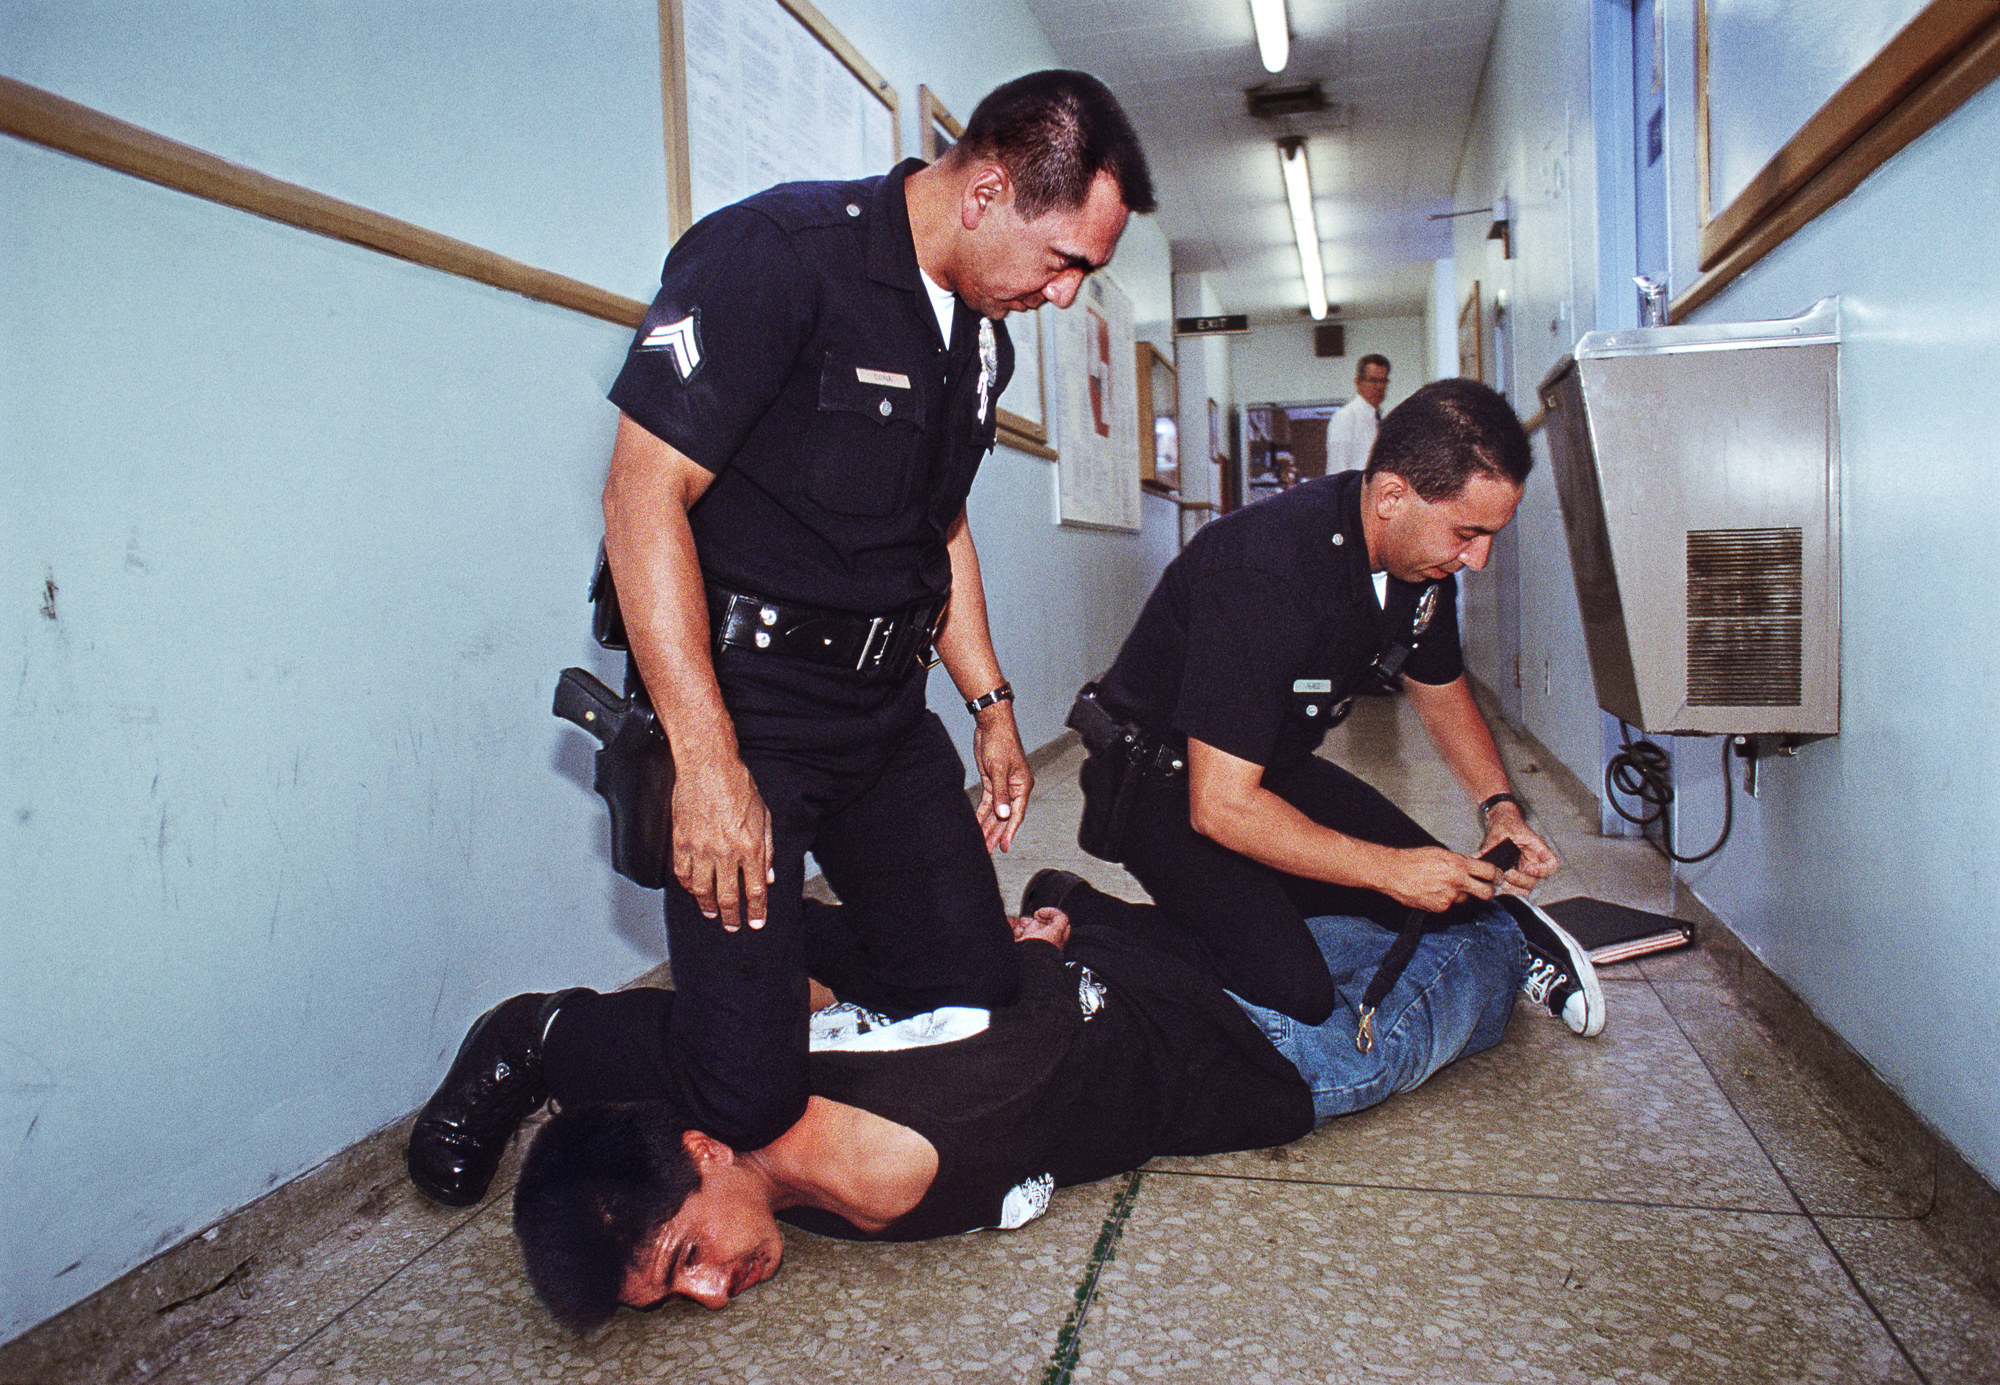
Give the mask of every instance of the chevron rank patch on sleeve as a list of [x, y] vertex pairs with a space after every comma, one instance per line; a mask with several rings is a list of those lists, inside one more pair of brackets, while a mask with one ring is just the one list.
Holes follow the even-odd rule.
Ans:
[[692, 312], [676, 321], [654, 327], [638, 342], [637, 351], [670, 351], [682, 382], [686, 383], [699, 368], [703, 358], [700, 346], [697, 312]]

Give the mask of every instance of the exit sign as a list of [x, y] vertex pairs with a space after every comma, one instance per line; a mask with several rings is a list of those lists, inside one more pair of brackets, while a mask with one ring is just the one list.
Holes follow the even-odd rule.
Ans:
[[1246, 314], [1234, 314], [1200, 317], [1176, 317], [1174, 330], [1176, 336], [1193, 336], [1246, 334], [1250, 331]]

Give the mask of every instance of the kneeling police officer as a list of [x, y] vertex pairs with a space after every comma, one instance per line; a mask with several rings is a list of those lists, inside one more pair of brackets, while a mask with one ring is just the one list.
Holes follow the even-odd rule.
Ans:
[[[1112, 93], [1082, 72], [1040, 72], [1006, 83], [978, 105], [959, 145], [933, 166], [910, 160], [880, 178], [777, 187], [708, 216], [678, 241], [610, 398], [622, 412], [604, 501], [607, 552], [632, 657], [673, 752], [672, 839], [664, 912], [676, 984], [676, 1093], [718, 1137], [745, 1149], [768, 1143], [797, 1119], [807, 1098], [807, 931], [799, 907], [808, 850], [843, 901], [874, 969], [863, 1003], [891, 1014], [1007, 1003], [1018, 984], [1015, 951], [988, 851], [1009, 844], [1033, 783], [992, 639], [965, 504], [1013, 365], [1005, 315], [1072, 300], [1085, 277], [1110, 259], [1130, 213], [1154, 206], [1143, 154]], [[964, 796], [964, 768], [940, 720], [927, 710], [924, 657], [931, 642], [972, 713], [983, 796], [976, 813]]]
[[[1322, 915], [1361, 915], [1400, 930], [1413, 910], [1438, 915], [1509, 885], [1524, 891], [1559, 868], [1556, 856], [1528, 823], [1464, 675], [1457, 628], [1456, 571], [1485, 566], [1493, 536], [1512, 519], [1533, 460], [1523, 429], [1505, 399], [1478, 382], [1452, 378], [1425, 386], [1384, 419], [1366, 470], [1316, 479], [1205, 525], [1166, 570], [1108, 674], [1083, 690], [1070, 719], [1091, 752], [1081, 775], [1086, 803], [1080, 842], [1090, 853], [1125, 864], [1176, 927], [1181, 945], [1201, 952], [1231, 992], [1311, 1025], [1327, 1020], [1335, 992], [1304, 919]], [[1359, 689], [1400, 686], [1481, 817], [1481, 854], [1510, 839], [1521, 853], [1509, 870], [1445, 848], [1373, 787], [1314, 753]]]

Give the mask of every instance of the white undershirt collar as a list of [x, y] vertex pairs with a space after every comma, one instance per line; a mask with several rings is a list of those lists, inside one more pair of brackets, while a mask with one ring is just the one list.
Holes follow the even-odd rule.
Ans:
[[956, 298], [952, 292], [937, 285], [928, 273], [920, 269], [920, 278], [928, 295], [946, 348], [950, 348], [953, 332]]

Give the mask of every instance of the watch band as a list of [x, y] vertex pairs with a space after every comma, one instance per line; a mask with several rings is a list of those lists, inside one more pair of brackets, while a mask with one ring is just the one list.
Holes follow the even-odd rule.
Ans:
[[987, 708], [1003, 701], [1012, 701], [1015, 695], [1010, 683], [1004, 681], [983, 696], [966, 700], [965, 705], [968, 711], [975, 715]]
[[1478, 815], [1482, 823], [1489, 812], [1495, 807], [1504, 802], [1515, 804], [1517, 808], [1521, 808], [1522, 804], [1518, 797], [1510, 791], [1504, 791], [1490, 796], [1482, 801], [1478, 806]]

